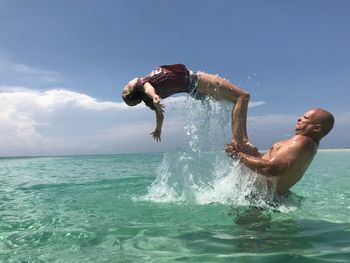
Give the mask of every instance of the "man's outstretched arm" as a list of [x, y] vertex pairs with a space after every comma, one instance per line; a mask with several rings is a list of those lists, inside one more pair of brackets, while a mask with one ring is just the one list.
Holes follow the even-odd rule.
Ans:
[[282, 175], [298, 157], [298, 149], [294, 149], [288, 148], [288, 150], [280, 153], [270, 160], [263, 159], [261, 154], [252, 154], [245, 152], [240, 151], [231, 144], [226, 145], [226, 151], [228, 155], [238, 158], [243, 164], [252, 170], [262, 175], [269, 177]]
[[285, 170], [289, 168], [290, 164], [290, 163], [287, 159], [279, 158], [274, 158], [270, 160], [268, 160], [264, 159], [259, 156], [254, 156], [244, 153], [240, 152], [236, 154], [236, 155], [239, 160], [249, 168], [254, 171], [255, 171], [260, 174], [269, 177], [282, 175]]

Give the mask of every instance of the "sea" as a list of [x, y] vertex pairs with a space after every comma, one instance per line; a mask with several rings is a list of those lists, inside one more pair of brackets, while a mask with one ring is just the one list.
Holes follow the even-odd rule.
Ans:
[[[198, 127], [204, 128], [190, 117], [186, 123], [185, 128], [190, 139], [187, 147], [175, 149], [162, 153], [69, 156], [0, 158], [0, 262], [197, 262], [333, 262], [350, 262], [350, 149], [320, 149], [303, 177], [285, 198], [274, 198], [264, 185], [264, 179], [248, 170], [237, 161], [227, 156], [223, 150], [201, 149], [203, 136], [197, 136]], [[209, 142], [210, 133], [206, 133], [204, 137]]]

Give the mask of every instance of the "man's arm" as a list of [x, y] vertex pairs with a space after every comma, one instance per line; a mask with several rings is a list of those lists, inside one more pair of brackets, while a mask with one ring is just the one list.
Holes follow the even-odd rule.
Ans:
[[237, 147], [238, 146], [233, 143], [228, 143], [230, 144], [226, 144], [225, 150], [227, 154], [231, 156], [231, 157], [236, 155], [239, 152], [245, 153], [252, 156], [256, 157], [260, 157], [261, 155], [261, 154], [257, 148], [251, 144], [249, 143], [249, 147], [247, 147], [248, 144], [247, 144], [239, 150]]
[[270, 160], [263, 159], [262, 157], [254, 156], [244, 153], [240, 152], [236, 154], [236, 155], [240, 161], [252, 170], [253, 170], [262, 175], [269, 177], [277, 176], [282, 175], [284, 171], [290, 167], [290, 163], [291, 163], [288, 159], [281, 157], [277, 157]]
[[260, 174], [268, 177], [273, 176], [280, 176], [286, 173], [290, 169], [292, 169], [292, 166], [298, 164], [302, 160], [305, 153], [310, 151], [310, 145], [306, 141], [298, 140], [293, 140], [293, 142], [290, 142], [284, 145], [284, 147], [277, 152], [272, 156], [267, 159], [263, 157], [266, 155], [255, 156], [239, 151], [235, 148], [230, 148], [231, 152], [227, 151], [229, 155], [236, 157], [244, 164], [249, 168], [255, 171]]

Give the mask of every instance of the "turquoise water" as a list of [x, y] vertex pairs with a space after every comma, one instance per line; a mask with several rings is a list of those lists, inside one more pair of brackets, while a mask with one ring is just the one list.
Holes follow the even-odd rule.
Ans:
[[0, 262], [242, 262], [350, 262], [350, 150], [320, 151], [303, 178], [292, 190], [292, 194], [286, 199], [269, 206], [260, 203], [263, 209], [251, 208], [251, 204], [244, 198], [251, 187], [251, 180], [244, 169], [220, 152], [190, 152], [180, 150], [164, 154], [141, 154], [28, 158], [0, 158]]

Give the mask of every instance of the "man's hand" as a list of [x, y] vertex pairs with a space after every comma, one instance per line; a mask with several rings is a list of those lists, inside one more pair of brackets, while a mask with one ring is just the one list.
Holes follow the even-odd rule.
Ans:
[[231, 144], [226, 144], [225, 149], [226, 153], [231, 157], [238, 157], [238, 154], [239, 152], [237, 148], [234, 144], [230, 143]]
[[161, 130], [157, 130], [156, 128], [156, 130], [150, 133], [154, 139], [158, 142], [161, 142]]
[[163, 110], [165, 106], [161, 103], [161, 100], [159, 96], [157, 95], [156, 94], [153, 98], [153, 104], [156, 108], [158, 111], [163, 113], [165, 111]]

